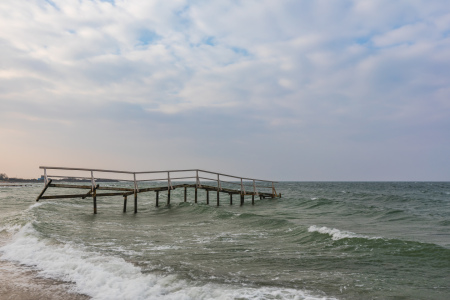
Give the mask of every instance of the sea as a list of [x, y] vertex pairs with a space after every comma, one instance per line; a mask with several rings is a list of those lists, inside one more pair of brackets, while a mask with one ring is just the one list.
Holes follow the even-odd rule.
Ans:
[[[92, 198], [64, 199], [34, 201], [44, 185], [0, 186], [0, 262], [55, 285], [65, 283], [69, 292], [96, 299], [324, 299], [450, 299], [450, 182], [279, 182], [276, 187], [282, 198], [255, 199], [255, 205], [251, 205], [251, 196], [246, 197], [242, 207], [237, 195], [230, 206], [228, 194], [221, 194], [220, 206], [216, 206], [215, 193], [210, 193], [210, 204], [206, 205], [206, 193], [200, 189], [198, 193], [198, 203], [194, 203], [194, 190], [188, 188], [188, 202], [183, 201], [184, 189], [172, 190], [170, 206], [165, 203], [167, 193], [161, 192], [159, 196], [160, 206], [155, 208], [155, 192], [139, 194], [137, 215], [133, 209], [133, 201], [128, 200], [128, 211], [123, 213], [123, 197], [105, 197], [97, 199], [98, 214], [93, 214]], [[57, 189], [57, 193], [73, 193], [73, 190]], [[118, 187], [123, 183], [107, 183]]]

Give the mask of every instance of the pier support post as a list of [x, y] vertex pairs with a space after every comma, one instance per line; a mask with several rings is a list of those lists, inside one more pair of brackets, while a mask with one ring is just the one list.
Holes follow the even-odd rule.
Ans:
[[170, 201], [171, 193], [170, 187], [168, 190], [167, 205], [170, 205]]
[[197, 197], [198, 191], [197, 187], [195, 187], [195, 203], [197, 203]]
[[241, 196], [240, 203], [241, 201], [240, 205], [242, 206], [244, 203], [244, 194], [241, 194]]
[[256, 204], [255, 203], [255, 196], [256, 195], [252, 194], [252, 205]]
[[125, 195], [123, 196], [124, 200], [123, 207], [123, 211], [125, 214], [127, 207], [127, 195]]
[[156, 191], [156, 207], [159, 207], [159, 191]]
[[219, 190], [217, 190], [217, 206], [219, 206], [220, 205], [219, 200]]
[[209, 190], [206, 190], [206, 204], [209, 205]]
[[233, 199], [232, 198], [233, 194], [231, 192], [230, 194], [230, 205], [234, 204], [233, 203]]
[[184, 187], [184, 202], [187, 202], [187, 187]]
[[135, 190], [134, 193], [134, 213], [137, 213], [137, 190]]
[[97, 214], [97, 207], [96, 194], [96, 190], [94, 190], [93, 195], [93, 202], [94, 210], [94, 214]]

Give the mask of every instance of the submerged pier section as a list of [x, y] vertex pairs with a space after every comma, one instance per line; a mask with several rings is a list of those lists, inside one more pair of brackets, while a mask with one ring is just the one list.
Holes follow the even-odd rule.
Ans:
[[[251, 204], [255, 205], [255, 197], [264, 198], [272, 198], [281, 197], [281, 193], [277, 195], [275, 187], [276, 182], [272, 181], [241, 177], [197, 169], [179, 170], [135, 172], [95, 169], [58, 167], [52, 167], [40, 166], [43, 170], [44, 188], [35, 201], [47, 199], [82, 198], [92, 197], [94, 214], [97, 214], [97, 197], [104, 197], [123, 196], [123, 212], [127, 211], [128, 196], [132, 196], [134, 200], [134, 213], [138, 212], [138, 194], [148, 192], [155, 192], [155, 206], [159, 207], [159, 195], [161, 191], [167, 193], [167, 205], [171, 200], [171, 191], [178, 189], [184, 189], [184, 202], [188, 202], [187, 189], [194, 189], [194, 202], [198, 203], [198, 190], [206, 190], [206, 204], [209, 204], [209, 196], [210, 192], [216, 193], [216, 205], [220, 206], [220, 194], [228, 194], [230, 206], [233, 202], [233, 195], [240, 195], [240, 205], [244, 204], [245, 196], [251, 196]], [[83, 190], [83, 193], [79, 193], [59, 195], [44, 195], [49, 188], [58, 188]], [[50, 170], [59, 174], [46, 174]]]

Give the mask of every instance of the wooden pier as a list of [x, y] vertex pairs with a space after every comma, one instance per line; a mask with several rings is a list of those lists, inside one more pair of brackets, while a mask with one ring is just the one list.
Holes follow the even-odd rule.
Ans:
[[[244, 204], [245, 196], [251, 196], [251, 204], [255, 205], [255, 197], [264, 198], [272, 198], [281, 197], [281, 194], [276, 194], [275, 181], [264, 180], [241, 177], [197, 169], [179, 170], [135, 172], [95, 169], [58, 167], [52, 167], [40, 166], [43, 170], [44, 188], [35, 201], [46, 199], [85, 198], [92, 197], [94, 214], [97, 214], [97, 197], [123, 196], [123, 212], [127, 211], [128, 196], [132, 196], [134, 200], [134, 213], [137, 213], [138, 201], [138, 194], [148, 192], [155, 192], [155, 204], [158, 208], [160, 192], [167, 192], [167, 202], [169, 206], [171, 199], [171, 191], [182, 188], [184, 192], [184, 202], [188, 202], [187, 189], [194, 189], [194, 202], [198, 203], [198, 189], [206, 191], [206, 204], [209, 204], [209, 196], [210, 192], [216, 193], [216, 205], [220, 206], [220, 194], [228, 194], [230, 206], [233, 204], [233, 195], [240, 195], [240, 205]], [[43, 196], [49, 188], [80, 189], [84, 191], [83, 193]], [[60, 171], [59, 175], [46, 174], [48, 170]], [[111, 181], [120, 182], [122, 186], [112, 186]], [[99, 173], [106, 176], [99, 177], [95, 176]], [[54, 183], [55, 179], [62, 183]], [[150, 184], [154, 186], [145, 186]]]

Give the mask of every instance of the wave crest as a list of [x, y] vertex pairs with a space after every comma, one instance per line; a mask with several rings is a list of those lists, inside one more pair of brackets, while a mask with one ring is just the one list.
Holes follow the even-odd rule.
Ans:
[[375, 239], [379, 239], [382, 237], [373, 237], [361, 235], [348, 231], [344, 231], [334, 228], [330, 228], [323, 226], [324, 227], [315, 226], [317, 225], [313, 225], [308, 228], [308, 232], [317, 232], [323, 234], [327, 234], [331, 236], [333, 240], [338, 240], [346, 238], [354, 238]]

